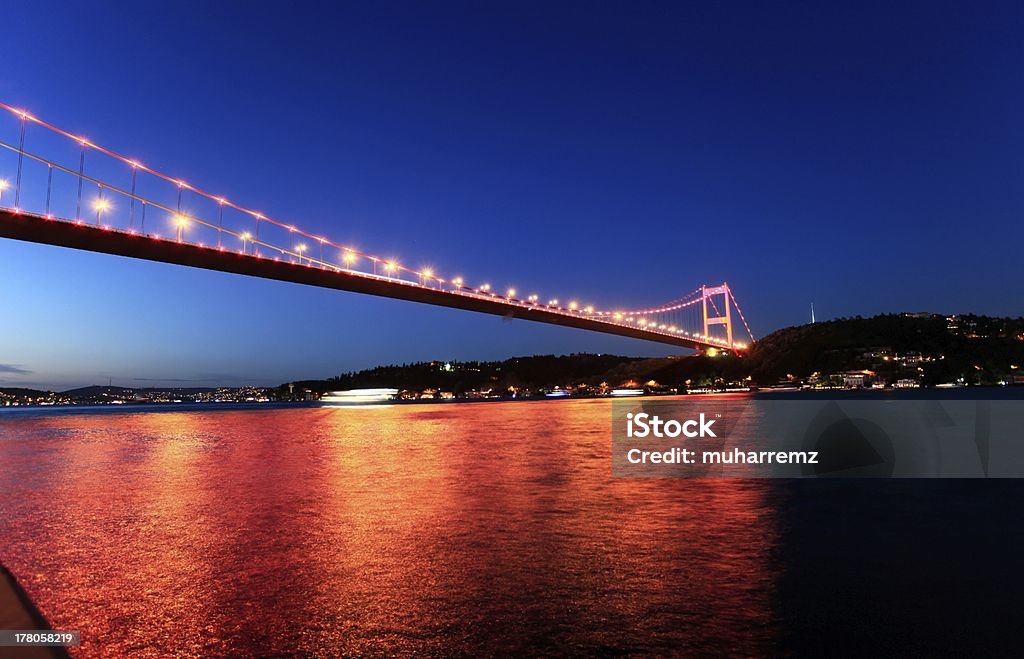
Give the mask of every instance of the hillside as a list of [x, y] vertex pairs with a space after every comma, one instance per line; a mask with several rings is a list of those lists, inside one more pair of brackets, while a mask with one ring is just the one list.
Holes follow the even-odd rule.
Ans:
[[747, 355], [741, 357], [725, 354], [712, 357], [701, 355], [660, 358], [637, 358], [609, 355], [580, 354], [553, 356], [518, 357], [498, 362], [428, 362], [377, 367], [324, 380], [296, 382], [296, 386], [319, 392], [340, 389], [387, 387], [420, 391], [430, 389], [460, 392], [485, 389], [504, 391], [510, 388], [536, 390], [558, 387], [644, 385], [678, 388], [747, 384], [768, 386], [781, 382], [812, 382], [849, 371], [867, 371], [879, 382], [891, 384], [900, 379], [912, 379], [927, 386], [950, 382], [988, 386], [1010, 380], [1024, 368], [1024, 319], [915, 314], [889, 315], [866, 318], [847, 318], [778, 330], [755, 343]]
[[901, 315], [889, 314], [866, 318], [847, 318], [779, 330], [756, 342], [751, 348], [746, 368], [755, 382], [764, 385], [792, 376], [802, 380], [816, 373], [826, 374], [854, 370], [873, 370], [882, 378], [920, 377], [924, 384], [931, 385], [963, 379], [965, 384], [995, 384], [1010, 377], [1024, 365], [1024, 318], [1013, 319], [978, 316]]

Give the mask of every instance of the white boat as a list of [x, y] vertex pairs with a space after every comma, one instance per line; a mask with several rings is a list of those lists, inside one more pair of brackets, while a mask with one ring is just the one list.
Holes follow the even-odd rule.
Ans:
[[329, 392], [321, 398], [321, 402], [337, 405], [361, 405], [379, 403], [391, 401], [398, 397], [399, 390], [390, 388], [372, 388], [368, 389], [359, 389]]

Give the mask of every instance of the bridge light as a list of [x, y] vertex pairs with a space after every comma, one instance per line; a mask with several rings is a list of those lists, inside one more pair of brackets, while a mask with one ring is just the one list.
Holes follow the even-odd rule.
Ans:
[[647, 322], [646, 318], [640, 318], [639, 323], [642, 326], [646, 326]]
[[510, 287], [507, 291], [507, 297], [509, 298], [513, 298], [516, 294], [516, 289]]
[[594, 313], [594, 309], [593, 306], [587, 306], [584, 311], [588, 314], [590, 314]]
[[569, 305], [568, 306], [569, 310], [575, 311], [577, 308], [577, 303], [574, 301], [570, 301]]
[[424, 278], [433, 278], [434, 275], [433, 270], [429, 268], [424, 268], [421, 273]]
[[226, 198], [222, 197], [220, 197], [216, 199], [220, 205], [223, 205], [227, 203], [227, 202]]
[[452, 280], [452, 284], [458, 287], [462, 287], [463, 283], [463, 278], [461, 277], [457, 277]]
[[177, 227], [177, 241], [181, 243], [184, 228], [188, 225], [188, 218], [183, 215], [178, 214], [173, 217], [175, 223]]
[[2, 201], [2, 196], [4, 191], [8, 189], [10, 186], [9, 182], [5, 179], [0, 179], [0, 201]]
[[356, 256], [354, 252], [350, 250], [345, 250], [343, 254], [343, 259], [346, 264], [350, 266], [355, 262]]
[[538, 295], [537, 294], [533, 294], [529, 296], [528, 297], [528, 301], [535, 304], [536, 303], [538, 299]]
[[481, 291], [485, 292], [489, 292], [491, 287], [489, 283], [484, 283], [480, 288]]
[[105, 199], [101, 197], [94, 200], [93, 206], [96, 211], [96, 222], [99, 226], [101, 219], [101, 213], [111, 208], [110, 202]]
[[385, 264], [385, 270], [390, 273], [394, 271], [399, 265], [394, 261], [386, 261]]

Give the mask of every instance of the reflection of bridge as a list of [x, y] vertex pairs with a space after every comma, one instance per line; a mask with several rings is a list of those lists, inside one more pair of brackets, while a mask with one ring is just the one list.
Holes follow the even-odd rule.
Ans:
[[[28, 114], [0, 103], [13, 116], [15, 140], [0, 139], [0, 146], [7, 151], [11, 161], [0, 160], [0, 177], [10, 172], [15, 180], [0, 179], [0, 237], [22, 240], [370, 294], [554, 324], [699, 349], [711, 348], [744, 349], [747, 344], [733, 340], [733, 309], [750, 338], [753, 338], [728, 285], [702, 287], [679, 299], [643, 310], [601, 309], [588, 304], [547, 299], [509, 289], [496, 291], [487, 283], [471, 285], [459, 277], [445, 278], [426, 267], [417, 270], [332, 242], [200, 190], [41, 121]], [[25, 147], [30, 127], [39, 146], [30, 151]]]

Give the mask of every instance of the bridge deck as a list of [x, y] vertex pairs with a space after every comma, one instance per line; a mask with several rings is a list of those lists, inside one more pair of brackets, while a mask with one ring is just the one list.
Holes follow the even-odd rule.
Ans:
[[656, 342], [691, 349], [702, 349], [709, 346], [693, 338], [667, 334], [600, 319], [578, 312], [568, 313], [522, 302], [512, 303], [500, 297], [442, 289], [370, 274], [345, 270], [336, 271], [235, 252], [126, 232], [94, 225], [47, 218], [27, 213], [0, 209], [0, 237], [160, 262], [405, 300], [569, 327]]

